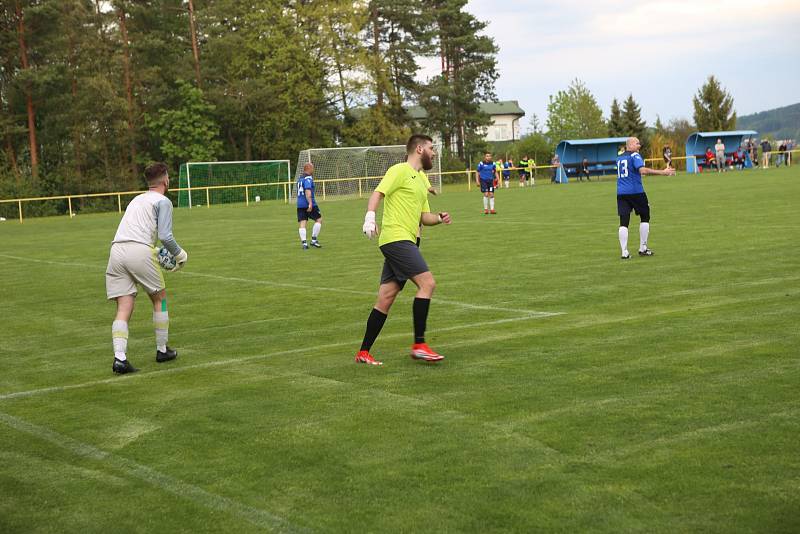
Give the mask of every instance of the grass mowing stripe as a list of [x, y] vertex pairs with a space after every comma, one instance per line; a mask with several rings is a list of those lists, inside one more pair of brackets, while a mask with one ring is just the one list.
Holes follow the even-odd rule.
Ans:
[[105, 462], [114, 468], [180, 498], [190, 500], [207, 508], [224, 512], [246, 521], [258, 527], [278, 532], [310, 532], [309, 529], [298, 527], [275, 515], [264, 510], [248, 506], [236, 501], [204, 490], [191, 484], [162, 473], [144, 465], [111, 453], [8, 414], [0, 412], [0, 422], [11, 428], [48, 442], [77, 456]]

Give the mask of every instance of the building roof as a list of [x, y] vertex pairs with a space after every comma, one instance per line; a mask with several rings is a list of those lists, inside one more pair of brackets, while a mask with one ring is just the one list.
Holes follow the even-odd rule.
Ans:
[[[480, 111], [491, 116], [504, 115], [512, 115], [520, 117], [525, 116], [525, 112], [520, 107], [517, 100], [510, 101], [490, 102], [480, 103]], [[421, 121], [427, 119], [428, 114], [424, 107], [416, 105], [405, 108], [410, 118], [414, 120]], [[350, 110], [351, 114], [357, 118], [361, 117], [366, 112], [366, 108], [355, 108]]]

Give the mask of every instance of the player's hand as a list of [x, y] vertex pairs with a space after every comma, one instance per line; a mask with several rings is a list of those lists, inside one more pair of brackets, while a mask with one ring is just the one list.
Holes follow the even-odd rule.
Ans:
[[180, 253], [175, 256], [176, 264], [174, 268], [169, 271], [171, 272], [175, 272], [183, 268], [184, 264], [188, 261], [188, 254], [185, 249], [182, 249]]
[[675, 176], [676, 174], [676, 172], [674, 168], [668, 167], [667, 168], [665, 171], [667, 176]]
[[376, 216], [374, 211], [368, 211], [365, 216], [364, 223], [362, 229], [364, 234], [370, 239], [378, 235], [378, 228], [375, 220]]
[[313, 207], [310, 205], [309, 205], [306, 210], [309, 214], [310, 213], [313, 211]]
[[429, 189], [428, 187], [428, 192], [434, 196], [438, 194], [436, 188], [432, 186]]
[[450, 214], [447, 212], [440, 212], [438, 213], [440, 221], [440, 222], [446, 224], [451, 224], [452, 220]]

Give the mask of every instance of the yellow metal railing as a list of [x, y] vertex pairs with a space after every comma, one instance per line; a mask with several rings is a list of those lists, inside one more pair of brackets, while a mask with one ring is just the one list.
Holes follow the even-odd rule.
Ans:
[[[79, 194], [9, 199], [0, 199], [0, 204], [17, 203], [19, 222], [23, 222], [23, 203], [59, 200], [67, 200], [68, 213], [71, 218], [75, 213], [72, 206], [73, 200], [89, 198], [117, 198], [117, 211], [122, 214], [122, 196], [140, 195], [141, 191]], [[279, 182], [226, 185], [191, 187], [170, 189], [170, 192], [192, 191], [205, 191], [206, 201], [206, 207], [210, 208], [211, 204], [210, 192], [214, 190], [231, 189], [245, 189], [245, 204], [250, 205], [250, 189], [258, 187], [282, 187], [284, 204], [290, 202], [290, 192], [294, 186], [294, 182]], [[364, 187], [364, 183], [373, 180], [380, 180], [383, 175], [352, 178], [324, 179], [315, 182], [320, 188], [323, 200], [327, 198], [326, 184], [349, 182], [356, 182], [358, 198], [362, 198], [365, 192], [371, 192], [371, 188]], [[466, 181], [467, 189], [471, 190], [474, 180], [473, 176], [477, 171], [473, 169], [466, 169], [462, 171], [449, 171], [438, 173], [428, 173], [429, 176], [463, 175]], [[513, 167], [503, 170], [521, 170], [532, 171], [552, 169], [557, 165], [534, 165], [526, 168], [518, 167]], [[800, 148], [792, 151], [772, 151], [765, 154], [770, 159], [777, 154], [792, 154], [800, 152]], [[673, 161], [687, 160], [696, 156], [672, 157]], [[663, 158], [646, 158], [644, 162], [663, 162]]]

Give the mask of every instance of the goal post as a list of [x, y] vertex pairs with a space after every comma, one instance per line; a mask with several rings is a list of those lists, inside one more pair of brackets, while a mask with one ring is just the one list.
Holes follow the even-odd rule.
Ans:
[[[295, 182], [303, 172], [303, 166], [309, 162], [314, 164], [314, 178], [317, 197], [326, 199], [330, 197], [361, 197], [371, 194], [390, 167], [406, 160], [406, 145], [389, 145], [383, 146], [321, 148], [312, 148], [300, 151], [295, 172]], [[432, 186], [441, 192], [441, 162], [438, 155], [441, 147], [436, 145], [437, 156], [434, 157], [432, 170], [426, 172]]]
[[180, 166], [178, 201], [178, 207], [191, 207], [199, 205], [233, 203], [240, 202], [245, 203], [258, 197], [262, 200], [284, 200], [284, 187], [276, 184], [291, 183], [290, 160], [261, 160], [252, 161], [187, 162]]

